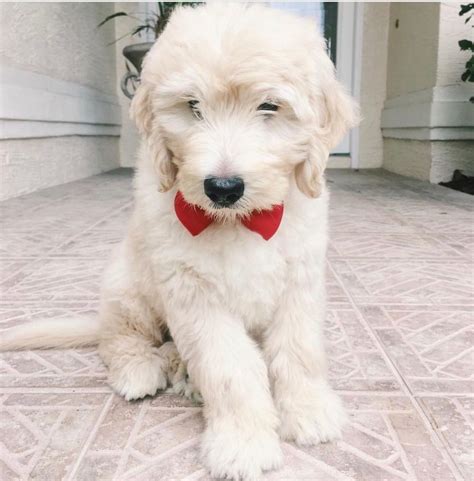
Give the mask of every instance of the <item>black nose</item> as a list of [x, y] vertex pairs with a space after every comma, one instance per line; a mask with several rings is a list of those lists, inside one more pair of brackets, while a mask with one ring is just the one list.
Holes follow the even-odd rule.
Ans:
[[240, 199], [244, 192], [244, 181], [238, 177], [225, 178], [211, 177], [204, 180], [204, 190], [206, 195], [216, 204], [221, 207], [227, 207], [232, 205]]

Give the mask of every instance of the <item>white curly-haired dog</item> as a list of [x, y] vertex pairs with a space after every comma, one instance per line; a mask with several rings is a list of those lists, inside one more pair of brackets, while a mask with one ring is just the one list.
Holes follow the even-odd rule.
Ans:
[[279, 438], [303, 444], [323, 443], [339, 436], [345, 416], [339, 400], [327, 383], [322, 331], [325, 309], [325, 263], [328, 195], [323, 176], [329, 152], [356, 121], [356, 106], [338, 82], [324, 42], [313, 22], [261, 6], [217, 3], [196, 8], [179, 8], [145, 59], [140, 85], [132, 103], [132, 114], [143, 138], [135, 181], [135, 205], [127, 236], [115, 252], [104, 278], [99, 322], [48, 322], [17, 327], [3, 337], [2, 348], [73, 346], [98, 342], [100, 353], [109, 369], [110, 385], [127, 399], [139, 399], [166, 387], [175, 345], [163, 342], [168, 329], [193, 382], [202, 394], [207, 425], [202, 442], [203, 459], [213, 476], [253, 480], [282, 462]]

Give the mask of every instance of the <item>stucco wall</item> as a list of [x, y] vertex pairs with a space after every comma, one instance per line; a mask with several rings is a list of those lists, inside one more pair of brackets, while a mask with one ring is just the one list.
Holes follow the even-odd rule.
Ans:
[[2, 173], [0, 181], [0, 200], [6, 199], [24, 194], [40, 189], [69, 182], [76, 179], [86, 177], [116, 168], [118, 155], [118, 143], [116, 137], [93, 137], [72, 136], [65, 137], [10, 140], [0, 141], [0, 168]]
[[[113, 3], [1, 3], [0, 8], [0, 68], [9, 67], [21, 72], [33, 72], [54, 80], [68, 81], [68, 90], [89, 87], [89, 95], [102, 100], [106, 94], [108, 105], [116, 95], [115, 50], [106, 45], [114, 39], [114, 29], [112, 25], [97, 30], [97, 25], [104, 17], [113, 12]], [[15, 137], [0, 141], [1, 163], [3, 181], [1, 198], [18, 195], [53, 185], [71, 181], [119, 166], [118, 149], [118, 133], [103, 136], [98, 133], [93, 135], [53, 137], [43, 133], [39, 138], [21, 139]], [[42, 122], [45, 131], [48, 125], [47, 119], [23, 119], [32, 124]], [[0, 117], [4, 123], [18, 121], [6, 116], [4, 108]], [[29, 90], [36, 88], [33, 76], [31, 85], [22, 86]], [[99, 102], [94, 114], [106, 104]], [[94, 130], [94, 121], [90, 121], [90, 130]], [[89, 125], [86, 117], [81, 125]], [[71, 131], [77, 126], [71, 121]]]
[[474, 145], [473, 141], [423, 141], [387, 138], [384, 142], [384, 168], [392, 172], [402, 175], [436, 183], [451, 180], [454, 169], [460, 169], [468, 175], [474, 175], [474, 163], [473, 159]]
[[360, 103], [362, 119], [360, 126], [360, 141], [359, 168], [370, 168], [381, 167], [383, 162], [383, 141], [381, 127], [381, 114], [386, 96], [388, 34], [389, 27], [390, 3], [364, 3], [363, 9], [363, 25]]
[[461, 2], [444, 2], [440, 3], [392, 3], [390, 9], [390, 21], [387, 78], [387, 100], [382, 121], [384, 136], [384, 167], [394, 172], [437, 183], [451, 179], [454, 169], [460, 169], [472, 174], [474, 170], [474, 116], [470, 115], [472, 108], [468, 101], [469, 96], [474, 94], [474, 88], [469, 95], [469, 86], [463, 83], [460, 78], [468, 56], [459, 51], [458, 40], [472, 36], [472, 29], [458, 14]]
[[428, 181], [430, 180], [431, 158], [431, 143], [426, 141], [411, 140], [386, 138], [383, 143], [384, 149], [384, 160], [383, 167], [387, 170], [402, 175]]
[[438, 43], [439, 33], [439, 3], [400, 2], [390, 4], [390, 20], [388, 50], [387, 83], [387, 99], [415, 91], [426, 89], [435, 85], [436, 81]]
[[473, 39], [472, 19], [469, 24], [464, 23], [467, 16], [460, 17], [458, 13], [462, 2], [441, 2], [440, 6], [439, 35], [440, 35], [437, 59], [436, 86], [441, 86], [457, 84], [463, 83], [460, 78], [466, 62], [469, 58], [469, 53], [465, 52], [461, 53], [457, 42], [462, 39]]
[[[116, 39], [120, 39], [114, 45], [116, 52], [116, 69], [117, 85], [122, 118], [122, 128], [119, 146], [120, 152], [120, 161], [122, 166], [127, 167], [134, 167], [139, 143], [138, 132], [134, 123], [130, 120], [129, 111], [131, 101], [121, 92], [119, 85], [121, 79], [126, 72], [125, 60], [121, 52], [125, 46], [146, 41], [153, 41], [153, 35], [145, 33], [140, 37], [137, 36], [131, 37], [127, 34], [137, 26], [137, 21], [131, 18], [125, 17], [120, 17], [115, 20], [115, 35]], [[128, 13], [136, 12], [138, 18], [145, 19], [149, 8], [144, 2], [137, 3], [115, 2], [115, 12], [124, 11]]]
[[451, 180], [455, 169], [461, 170], [468, 175], [474, 176], [474, 140], [467, 140], [465, 141], [459, 140], [457, 141], [439, 141], [431, 142], [432, 156], [432, 160], [430, 174], [430, 182], [435, 183]]
[[1, 30], [0, 55], [1, 62], [14, 67], [39, 73], [91, 87], [103, 92], [116, 94], [115, 74], [115, 57], [113, 48], [106, 46], [113, 39], [114, 29], [112, 25], [97, 29], [97, 24], [113, 11], [113, 3], [1, 3], [0, 8], [0, 26]]

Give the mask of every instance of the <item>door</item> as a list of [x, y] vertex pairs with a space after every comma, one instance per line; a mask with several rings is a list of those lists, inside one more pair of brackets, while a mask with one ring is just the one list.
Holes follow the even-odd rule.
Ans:
[[[321, 2], [269, 2], [272, 7], [289, 11], [304, 16], [309, 16], [315, 20], [327, 41], [328, 47], [328, 52], [336, 67], [338, 78], [348, 91], [355, 95], [354, 62], [355, 53], [354, 49], [355, 41], [354, 35], [355, 31], [355, 3]], [[337, 147], [330, 153], [333, 155], [351, 155], [351, 137], [348, 133]]]

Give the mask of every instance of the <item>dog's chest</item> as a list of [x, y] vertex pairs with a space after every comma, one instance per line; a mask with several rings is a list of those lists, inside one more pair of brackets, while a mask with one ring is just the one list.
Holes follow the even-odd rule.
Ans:
[[187, 239], [186, 244], [176, 245], [170, 255], [174, 258], [175, 269], [191, 270], [208, 285], [220, 304], [244, 322], [247, 329], [256, 330], [265, 326], [272, 317], [284, 289], [287, 266], [286, 260], [278, 242], [274, 239], [267, 242], [258, 235], [245, 229], [236, 229], [222, 227], [208, 230], [196, 238]]
[[230, 309], [243, 319], [248, 329], [256, 329], [262, 327], [270, 321], [281, 297], [285, 283], [286, 262], [276, 246], [258, 239], [260, 245], [252, 243], [244, 249], [232, 249], [224, 253], [222, 257], [222, 264], [221, 277], [227, 303]]

